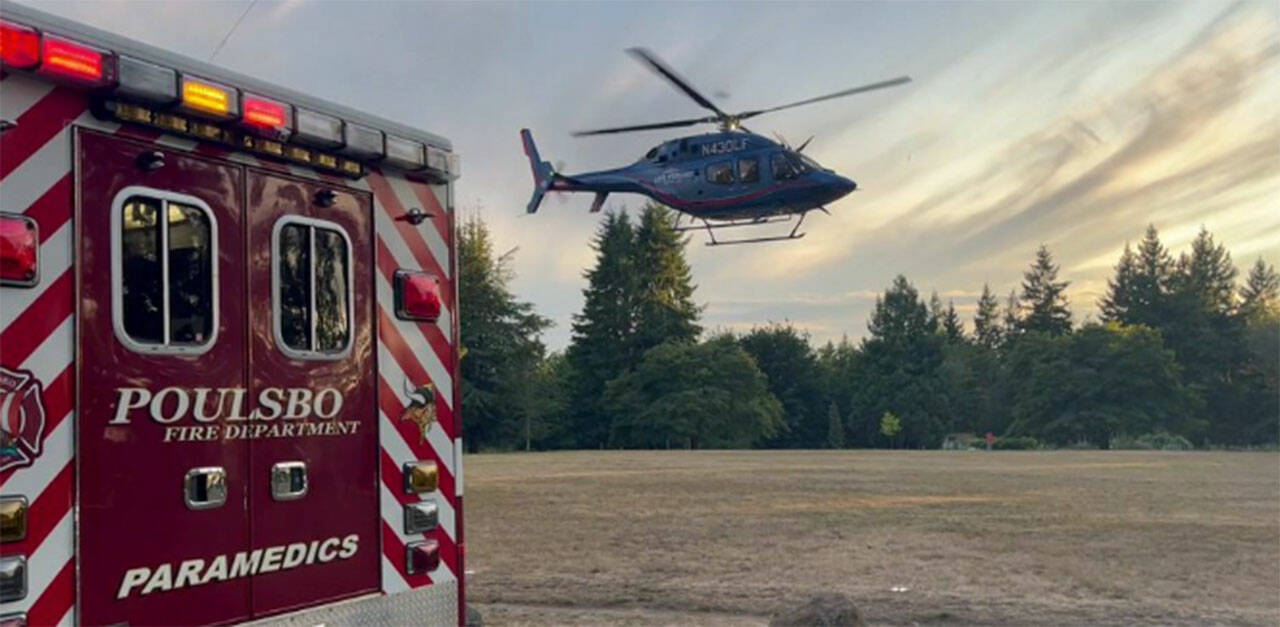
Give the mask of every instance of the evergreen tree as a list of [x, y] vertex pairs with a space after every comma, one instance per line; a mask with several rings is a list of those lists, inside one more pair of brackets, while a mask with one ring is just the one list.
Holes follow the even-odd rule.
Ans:
[[1057, 280], [1058, 268], [1046, 246], [1041, 245], [1036, 254], [1036, 260], [1025, 274], [1020, 299], [1027, 310], [1027, 314], [1020, 322], [1020, 329], [1025, 332], [1041, 332], [1053, 335], [1061, 335], [1071, 332], [1071, 314], [1064, 291], [1070, 282]]
[[621, 374], [640, 358], [636, 350], [634, 312], [636, 307], [635, 232], [626, 212], [606, 214], [592, 244], [597, 254], [596, 265], [584, 274], [589, 284], [584, 291], [583, 311], [573, 317], [572, 338], [566, 357], [572, 372], [572, 430], [580, 448], [597, 448], [605, 444], [610, 431], [609, 418], [599, 405], [607, 383]]
[[774, 324], [766, 327], [756, 328], [738, 339], [743, 348], [755, 361], [758, 368], [765, 374], [770, 392], [781, 402], [784, 412], [782, 427], [774, 437], [765, 442], [765, 446], [791, 448], [821, 448], [828, 437], [826, 419], [823, 410], [824, 399], [818, 363], [807, 336], [788, 324]]
[[636, 278], [634, 313], [635, 333], [633, 355], [642, 355], [649, 349], [668, 341], [695, 342], [702, 329], [697, 323], [701, 311], [692, 298], [695, 287], [692, 283], [691, 271], [684, 255], [685, 240], [674, 230], [672, 211], [663, 206], [649, 203], [644, 209], [635, 232], [635, 245], [632, 266]]
[[835, 403], [831, 402], [828, 407], [827, 448], [834, 449], [841, 449], [845, 447], [845, 440], [844, 427], [841, 420], [839, 410]]
[[1247, 321], [1252, 322], [1280, 317], [1280, 276], [1274, 267], [1266, 264], [1260, 257], [1251, 269], [1244, 286], [1240, 288], [1240, 298], [1239, 313]]
[[954, 307], [954, 301], [949, 301], [947, 308], [942, 316], [941, 331], [950, 343], [958, 343], [965, 341], [965, 336], [962, 323]]
[[1172, 278], [1169, 313], [1161, 331], [1183, 367], [1183, 382], [1204, 398], [1204, 419], [1212, 422], [1209, 436], [1217, 441], [1239, 442], [1253, 417], [1242, 415], [1233, 409], [1242, 392], [1234, 374], [1247, 359], [1243, 322], [1236, 314], [1236, 270], [1226, 249], [1202, 228], [1192, 243], [1190, 252], [1180, 255]]
[[824, 392], [824, 396], [828, 403], [834, 403], [841, 417], [845, 431], [845, 443], [850, 446], [857, 446], [859, 442], [857, 434], [865, 432], [857, 422], [851, 403], [860, 380], [859, 369], [860, 362], [858, 349], [849, 341], [847, 337], [843, 337], [839, 344], [829, 341], [815, 352], [819, 375], [819, 386]]
[[929, 321], [928, 323], [934, 332], [943, 332], [942, 327], [945, 316], [945, 311], [936, 290], [931, 293], [929, 304]]
[[984, 283], [983, 292], [978, 302], [978, 306], [974, 321], [974, 333], [976, 341], [981, 345], [992, 350], [999, 347], [1003, 340], [1004, 335], [999, 318], [999, 307], [997, 299], [990, 290], [988, 285]]
[[878, 297], [868, 327], [871, 335], [864, 339], [857, 362], [857, 379], [850, 418], [862, 430], [855, 433], [855, 440], [869, 444], [883, 441], [877, 433], [881, 414], [891, 412], [899, 417], [902, 430], [898, 441], [912, 447], [936, 446], [946, 433], [950, 416], [940, 377], [944, 340], [934, 329], [928, 307], [907, 279], [900, 274], [882, 297]]
[[1108, 292], [1100, 303], [1103, 321], [1134, 325], [1140, 324], [1159, 330], [1168, 324], [1171, 313], [1170, 296], [1174, 277], [1175, 263], [1160, 241], [1155, 225], [1148, 225], [1136, 254], [1127, 245], [1116, 267], [1116, 276], [1108, 281]]
[[1006, 301], [1003, 317], [1003, 340], [1006, 344], [1017, 338], [1021, 332], [1022, 322], [1021, 307], [1017, 296], [1016, 289], [1011, 289]]
[[1115, 268], [1115, 276], [1107, 281], [1108, 288], [1107, 292], [1099, 303], [1100, 317], [1105, 322], [1124, 322], [1133, 306], [1135, 286], [1137, 279], [1137, 259], [1131, 249], [1130, 244], [1126, 243], [1120, 259]]
[[611, 440], [613, 445], [630, 448], [740, 448], [753, 446], [773, 435], [780, 426], [782, 411], [780, 403], [769, 393], [765, 377], [733, 336], [723, 335], [701, 343], [670, 341], [648, 351], [635, 367], [609, 383], [604, 398], [605, 409], [614, 417]]
[[539, 401], [543, 393], [536, 377], [546, 351], [539, 335], [552, 324], [550, 320], [534, 313], [532, 304], [517, 299], [507, 287], [514, 276], [509, 267], [510, 255], [495, 256], [491, 235], [484, 222], [476, 215], [463, 222], [459, 231], [458, 249], [461, 349], [465, 355], [460, 363], [462, 410], [467, 417], [464, 423], [464, 438], [471, 450], [514, 447], [518, 444], [520, 423]]

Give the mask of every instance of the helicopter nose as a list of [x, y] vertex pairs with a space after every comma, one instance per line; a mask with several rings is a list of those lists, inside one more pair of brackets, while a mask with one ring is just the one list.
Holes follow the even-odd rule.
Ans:
[[852, 180], [845, 177], [832, 174], [833, 181], [831, 184], [832, 188], [837, 192], [837, 198], [842, 197], [857, 189], [857, 184]]

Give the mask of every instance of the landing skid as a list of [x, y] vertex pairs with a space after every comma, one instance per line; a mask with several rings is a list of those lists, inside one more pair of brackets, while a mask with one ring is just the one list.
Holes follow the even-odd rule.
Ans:
[[[678, 232], [682, 232], [705, 229], [710, 239], [705, 245], [710, 246], [716, 246], [793, 240], [797, 240], [804, 237], [805, 233], [797, 233], [808, 211], [799, 214], [799, 218], [795, 220], [795, 225], [787, 235], [774, 236], [728, 240], [716, 240], [715, 231], [721, 229], [739, 227], [759, 226], [774, 223], [787, 222], [792, 220], [791, 216], [730, 220], [713, 224], [705, 219], [698, 218], [703, 223], [701, 227], [692, 223], [680, 227], [678, 215], [674, 229]], [[691, 223], [695, 218], [690, 218]]]

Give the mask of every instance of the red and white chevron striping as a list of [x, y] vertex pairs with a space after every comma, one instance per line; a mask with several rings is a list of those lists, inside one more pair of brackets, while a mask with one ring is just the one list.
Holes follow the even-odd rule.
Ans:
[[[443, 581], [463, 579], [462, 529], [461, 428], [457, 412], [456, 291], [445, 290], [443, 314], [436, 323], [413, 323], [394, 317], [391, 279], [397, 268], [422, 269], [446, 278], [454, 286], [454, 224], [447, 189], [375, 170], [356, 183], [187, 139], [98, 120], [88, 113], [88, 102], [82, 92], [17, 75], [0, 75], [0, 115], [18, 124], [0, 135], [0, 209], [29, 215], [39, 223], [41, 275], [39, 284], [29, 289], [5, 289], [0, 314], [0, 364], [32, 373], [43, 383], [46, 417], [41, 453], [30, 466], [0, 472], [0, 492], [25, 495], [31, 502], [28, 538], [5, 551], [28, 555], [28, 594], [22, 601], [0, 605], [0, 613], [27, 611], [30, 624], [74, 624], [75, 582], [74, 478], [75, 372], [74, 188], [72, 126], [81, 126], [288, 174], [368, 190], [375, 199], [378, 392], [382, 490], [382, 588], [388, 594]], [[405, 544], [425, 537], [405, 535], [401, 524], [403, 504], [422, 498], [438, 501], [440, 527], [426, 536], [440, 542], [441, 567], [429, 575], [408, 575], [405, 568]], [[432, 383], [441, 401], [437, 420], [424, 435], [416, 424], [400, 418], [410, 401], [404, 391], [406, 381], [415, 386]], [[404, 494], [399, 481], [401, 463], [421, 459], [436, 460], [440, 471], [439, 492], [421, 496]], [[415, 206], [432, 216], [420, 226], [398, 219]]]

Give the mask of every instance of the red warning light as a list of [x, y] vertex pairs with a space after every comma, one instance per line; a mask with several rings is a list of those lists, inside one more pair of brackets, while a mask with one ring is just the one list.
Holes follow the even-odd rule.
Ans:
[[242, 123], [254, 128], [278, 132], [288, 131], [292, 127], [291, 110], [289, 105], [250, 94], [244, 94]]
[[396, 314], [400, 319], [434, 322], [439, 318], [442, 312], [441, 289], [439, 279], [435, 276], [421, 271], [397, 270], [394, 276], [394, 293]]
[[39, 246], [38, 229], [35, 221], [28, 217], [15, 214], [0, 214], [0, 284], [8, 285], [27, 286], [34, 284], [38, 276], [38, 250]]
[[17, 69], [29, 69], [33, 67], [39, 62], [40, 44], [39, 34], [35, 29], [6, 21], [0, 21], [0, 61], [6, 67]]
[[38, 73], [72, 82], [94, 86], [103, 86], [115, 82], [114, 67], [109, 64], [111, 57], [108, 53], [73, 42], [46, 34], [43, 39], [42, 53], [43, 58]]

